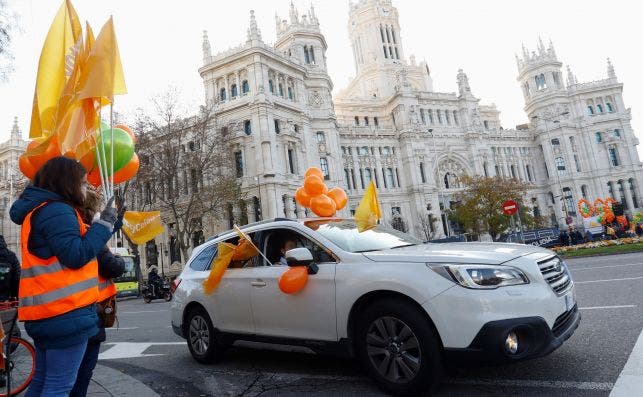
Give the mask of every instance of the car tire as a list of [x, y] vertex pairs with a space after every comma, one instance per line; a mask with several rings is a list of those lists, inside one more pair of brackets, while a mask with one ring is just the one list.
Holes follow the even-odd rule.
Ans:
[[426, 314], [405, 300], [399, 299], [386, 299], [371, 303], [357, 315], [354, 337], [355, 352], [362, 365], [381, 388], [395, 395], [418, 395], [432, 389], [438, 385], [443, 374], [441, 345]]
[[189, 350], [194, 359], [201, 364], [210, 364], [219, 360], [222, 356], [227, 346], [217, 339], [215, 330], [209, 316], [205, 310], [199, 307], [191, 310], [188, 315], [186, 320], [187, 322], [185, 334]]

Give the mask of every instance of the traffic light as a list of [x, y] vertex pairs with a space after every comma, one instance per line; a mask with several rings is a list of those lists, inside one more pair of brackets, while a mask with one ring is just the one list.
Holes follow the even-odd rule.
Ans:
[[618, 202], [612, 205], [612, 209], [615, 216], [622, 216], [624, 213], [624, 209], [622, 204]]

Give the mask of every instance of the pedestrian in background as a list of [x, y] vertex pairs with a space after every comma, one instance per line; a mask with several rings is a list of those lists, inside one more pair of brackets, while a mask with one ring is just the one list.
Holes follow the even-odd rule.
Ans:
[[[104, 326], [100, 317], [101, 311], [101, 305], [97, 305], [98, 322], [99, 332], [89, 339], [83, 359], [79, 368], [77, 378], [69, 396], [72, 397], [82, 397], [86, 396], [90, 381], [97, 363], [101, 343], [106, 340], [106, 334]], [[110, 280], [121, 276], [125, 270], [125, 264], [123, 259], [118, 255], [114, 255], [107, 245], [97, 255], [99, 277], [103, 280]], [[83, 210], [81, 213], [83, 220], [86, 224], [90, 224], [98, 211], [100, 207], [101, 196], [94, 189], [88, 189]], [[106, 285], [101, 289], [99, 283], [99, 301], [108, 299], [116, 294], [116, 290]], [[118, 211], [119, 216], [114, 228], [114, 234], [122, 225], [122, 216], [124, 212], [124, 208], [120, 207]]]
[[44, 164], [36, 174], [31, 185], [26, 188], [11, 208], [10, 215], [13, 222], [22, 226], [21, 230], [22, 268], [19, 290], [20, 305], [17, 314], [36, 347], [36, 366], [34, 376], [25, 397], [67, 396], [74, 385], [79, 367], [86, 349], [88, 339], [98, 333], [97, 317], [95, 305], [98, 298], [98, 266], [96, 256], [109, 240], [117, 217], [116, 209], [109, 203], [89, 228], [85, 226], [78, 211], [83, 208], [87, 186], [86, 171], [82, 165], [66, 157], [56, 157]]
[[20, 274], [20, 264], [14, 252], [8, 249], [4, 236], [0, 235], [0, 301], [5, 301], [18, 298], [18, 293]]

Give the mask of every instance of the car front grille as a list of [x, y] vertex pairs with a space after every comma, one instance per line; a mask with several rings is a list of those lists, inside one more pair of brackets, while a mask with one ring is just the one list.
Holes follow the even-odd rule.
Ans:
[[554, 292], [559, 296], [565, 293], [571, 285], [572, 281], [566, 267], [559, 257], [552, 257], [537, 263], [543, 276]]

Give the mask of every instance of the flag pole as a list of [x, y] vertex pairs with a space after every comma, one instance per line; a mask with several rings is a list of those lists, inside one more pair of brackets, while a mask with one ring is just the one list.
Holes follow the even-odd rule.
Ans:
[[103, 197], [106, 204], [108, 199], [107, 197], [108, 193], [106, 183], [107, 182], [106, 173], [104, 165], [103, 156], [101, 156], [101, 151], [99, 145], [103, 145], [102, 131], [100, 127], [100, 123], [101, 109], [100, 103], [99, 101], [98, 114], [99, 121], [98, 130], [98, 142], [95, 146], [96, 155], [96, 159], [99, 171], [100, 181], [101, 179], [101, 185], [103, 192]]
[[114, 141], [113, 118], [113, 96], [110, 103], [110, 136], [111, 134], [110, 141], [111, 142], [110, 149], [110, 175], [109, 179], [110, 191], [112, 197], [114, 194]]
[[105, 200], [106, 204], [107, 202], [111, 197], [111, 192], [109, 188], [108, 178], [107, 171], [106, 152], [104, 144], [104, 141], [102, 137], [103, 135], [102, 128], [100, 131], [100, 140], [101, 150], [102, 164], [101, 168], [104, 174], [104, 178], [105, 196]]

